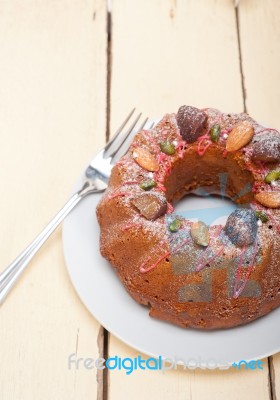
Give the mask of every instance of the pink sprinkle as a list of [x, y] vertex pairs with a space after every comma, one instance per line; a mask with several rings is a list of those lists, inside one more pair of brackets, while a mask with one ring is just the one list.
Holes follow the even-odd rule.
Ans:
[[157, 182], [164, 183], [165, 177], [169, 175], [171, 171], [172, 167], [172, 164], [171, 157], [162, 152], [158, 154], [157, 159], [158, 163], [160, 164], [160, 168], [155, 174], [155, 179]]
[[256, 163], [260, 165], [260, 169], [262, 173], [266, 175], [268, 170], [264, 165], [264, 163], [260, 161], [256, 161], [258, 162]]
[[[109, 199], [116, 197], [114, 193], [116, 192], [124, 186], [126, 185], [130, 185], [131, 183], [131, 185], [138, 184], [138, 182], [136, 181], [127, 181], [125, 182], [124, 182], [120, 185], [115, 188], [112, 195], [108, 197], [110, 198]], [[128, 192], [123, 192], [126, 193]]]
[[168, 203], [167, 213], [173, 213], [174, 211], [174, 206], [173, 208], [172, 204]]
[[166, 192], [166, 189], [161, 183], [157, 182], [157, 188], [162, 191], [165, 192]]
[[153, 146], [153, 150], [157, 153], [161, 152], [158, 144], [155, 139], [154, 135], [149, 131], [148, 130], [144, 130], [143, 132], [142, 130], [142, 134], [147, 141]]
[[128, 196], [131, 194], [128, 192], [121, 192], [119, 193], [118, 193], [108, 196], [108, 200], [109, 198], [110, 200], [115, 198], [117, 197]]
[[142, 225], [138, 223], [133, 223], [135, 224], [128, 224], [124, 226], [121, 230], [124, 231], [128, 230], [135, 227], [142, 227]]
[[178, 152], [178, 154], [179, 158], [183, 158], [184, 153], [185, 149], [185, 142], [183, 141], [179, 141], [176, 147], [176, 149]]
[[226, 149], [225, 149], [222, 154], [222, 157], [225, 158], [227, 156], [228, 152]]
[[125, 158], [121, 158], [116, 164], [118, 166], [127, 165], [125, 166], [130, 165], [135, 164], [135, 163], [134, 159], [130, 159], [123, 157]]

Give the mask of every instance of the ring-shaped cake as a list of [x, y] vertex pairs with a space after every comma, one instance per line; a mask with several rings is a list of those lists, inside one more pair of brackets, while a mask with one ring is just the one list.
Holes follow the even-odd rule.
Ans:
[[[151, 316], [183, 326], [204, 329], [227, 328], [247, 323], [266, 314], [280, 305], [280, 248], [279, 244], [280, 222], [280, 141], [280, 134], [277, 130], [263, 127], [246, 114], [226, 114], [211, 108], [201, 110], [190, 106], [181, 106], [177, 113], [167, 114], [152, 130], [142, 130], [135, 136], [128, 152], [113, 168], [108, 187], [97, 208], [97, 215], [101, 230], [100, 243], [101, 253], [113, 266], [127, 291], [138, 303], [149, 306]], [[193, 222], [177, 214], [172, 206], [187, 194], [200, 188], [202, 194], [223, 194], [238, 204], [238, 208], [230, 214], [225, 225], [208, 226], [202, 221]]]

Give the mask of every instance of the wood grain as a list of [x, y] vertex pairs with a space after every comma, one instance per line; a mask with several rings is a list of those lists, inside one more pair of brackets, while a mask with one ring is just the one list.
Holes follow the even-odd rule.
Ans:
[[[136, 400], [145, 398], [161, 400], [174, 399], [178, 400], [225, 399], [234, 400], [238, 399], [242, 400], [253, 399], [262, 400], [269, 399], [267, 359], [264, 360], [264, 370], [247, 371], [245, 370], [240, 371], [233, 369], [221, 371], [217, 370], [205, 371], [199, 369], [193, 370], [184, 370], [181, 366], [176, 370], [168, 371], [164, 373], [161, 371], [135, 371], [130, 375], [126, 375], [124, 370], [119, 371], [115, 370], [110, 373], [109, 400], [121, 400], [124, 398], [131, 398]], [[133, 358], [140, 355], [111, 335], [110, 344], [110, 355], [113, 356], [117, 355], [122, 358], [127, 357]], [[142, 354], [143, 359], [148, 357]]]
[[[280, 97], [280, 55], [279, 51], [280, 33], [280, 11], [279, 2], [272, 0], [262, 1], [256, 2], [252, 0], [248, 0], [240, 3], [239, 10], [239, 24], [241, 40], [241, 46], [242, 60], [244, 75], [244, 81], [246, 93], [246, 101], [248, 112], [258, 120], [274, 128], [280, 129], [279, 99]], [[280, 356], [278, 353], [271, 361], [271, 390], [272, 400], [280, 399]]]
[[[0, 236], [1, 249], [0, 256], [1, 269], [14, 259], [65, 202], [76, 179], [93, 153], [105, 141], [106, 103], [106, 9], [103, 0], [92, 0], [26, 1], [0, 1], [0, 161], [1, 201], [0, 214], [1, 225]], [[97, 387], [95, 372], [82, 369], [69, 371], [67, 362], [69, 354], [76, 352], [78, 357], [97, 357], [99, 352], [97, 341], [100, 326], [82, 305], [69, 280], [63, 257], [60, 228], [39, 253], [0, 310], [1, 383], [0, 388], [0, 398], [4, 400], [46, 399], [87, 399], [96, 397]]]
[[[111, 122], [114, 126], [127, 109], [131, 108], [132, 103], [150, 116], [160, 116], [166, 112], [175, 111], [182, 104], [189, 104], [201, 107], [211, 106], [224, 110], [239, 112], [243, 111], [242, 77], [240, 71], [236, 17], [232, 1], [209, 0], [206, 2], [202, 0], [174, 1], [156, 0], [152, 2], [145, 0], [140, 2], [124, 0], [113, 1], [112, 16], [112, 74], [111, 97]], [[123, 371], [119, 372], [114, 371], [109, 374], [109, 400], [117, 400], [125, 398], [141, 399], [146, 398], [162, 399], [238, 399], [269, 399], [268, 374], [267, 360], [264, 360], [264, 370], [248, 374], [248, 371], [187, 371], [182, 370], [169, 372], [165, 374], [138, 372], [127, 377]], [[139, 355], [111, 335], [109, 351], [110, 355], [117, 355], [121, 357], [134, 357]]]
[[[106, 125], [107, 43], [106, 0], [8, 1], [0, 0], [0, 157], [1, 161], [0, 178], [2, 190], [0, 212], [1, 227], [0, 234], [0, 264], [3, 269], [30, 241], [64, 203], [76, 178], [95, 150], [104, 144]], [[110, 123], [113, 130], [134, 105], [150, 116], [159, 116], [168, 111], [176, 111], [180, 104], [189, 103], [200, 107], [211, 106], [230, 111], [243, 111], [243, 100], [235, 12], [231, 0], [114, 0], [112, 6], [111, 52]], [[0, 310], [1, 381], [0, 400], [48, 399], [52, 398], [85, 400], [92, 398], [103, 399], [102, 375], [92, 370], [68, 368], [68, 355], [75, 352], [78, 357], [97, 357], [104, 352], [103, 330], [81, 303], [69, 280], [63, 257], [60, 229], [37, 256]], [[135, 373], [130, 376], [115, 371], [109, 374], [108, 399], [115, 400], [127, 398], [180, 399], [270, 399], [280, 399], [280, 354], [270, 360], [271, 388], [269, 384], [267, 359], [263, 371], [185, 371], [181, 369], [166, 373]], [[255, 118], [280, 128], [278, 104], [280, 88], [279, 65], [280, 12], [278, 0], [245, 0], [240, 2], [238, 11], [243, 75], [248, 110]], [[110, 335], [109, 354], [124, 357], [134, 357], [139, 354]]]
[[271, 379], [270, 377], [271, 384], [272, 400], [275, 400], [280, 399], [280, 352], [272, 357], [271, 358]]
[[179, 106], [185, 103], [200, 107], [214, 107], [224, 110], [240, 112], [243, 106], [234, 8], [231, 0], [210, 0], [206, 2], [202, 0], [151, 0], [118, 0], [113, 2], [112, 25], [112, 74], [111, 97], [111, 126], [117, 126], [122, 117], [123, 113], [134, 105], [146, 115], [153, 117], [161, 116], [168, 111], [176, 112]]
[[243, 66], [247, 108], [249, 113], [258, 120], [272, 126], [280, 128], [279, 102], [280, 92], [280, 55], [279, 51], [280, 33], [280, 11], [279, 2], [272, 0], [261, 1], [247, 0], [239, 4], [239, 21], [241, 41], [242, 62]]

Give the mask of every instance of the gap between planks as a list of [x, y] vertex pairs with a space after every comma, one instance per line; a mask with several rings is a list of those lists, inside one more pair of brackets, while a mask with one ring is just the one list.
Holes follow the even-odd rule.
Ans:
[[235, 8], [236, 29], [237, 37], [238, 48], [239, 58], [239, 62], [240, 74], [242, 91], [243, 101], [243, 112], [246, 113], [247, 113], [246, 95], [245, 80], [243, 68], [242, 56], [241, 43], [240, 27], [239, 20], [239, 9], [238, 4]]
[[[110, 104], [111, 97], [112, 59], [112, 20], [111, 7], [110, 0], [107, 0], [107, 49], [106, 53], [107, 61], [107, 66], [106, 97], [106, 142], [110, 141], [109, 140], [110, 136], [111, 102]], [[97, 387], [97, 400], [108, 400], [108, 370], [109, 369], [105, 368], [97, 373], [98, 386]], [[103, 327], [101, 325], [100, 330], [99, 337], [98, 337], [99, 357], [108, 358], [109, 350], [109, 337], [110, 333]]]
[[[242, 90], [243, 100], [243, 111], [247, 114], [246, 94], [245, 79], [242, 58], [241, 39], [240, 30], [239, 15], [239, 11], [238, 2], [235, 6], [235, 10], [236, 26], [238, 46], [239, 58], [240, 73]], [[275, 372], [273, 362], [273, 356], [269, 356], [268, 359], [268, 377], [269, 391], [270, 399], [273, 400], [277, 400], [275, 384]]]

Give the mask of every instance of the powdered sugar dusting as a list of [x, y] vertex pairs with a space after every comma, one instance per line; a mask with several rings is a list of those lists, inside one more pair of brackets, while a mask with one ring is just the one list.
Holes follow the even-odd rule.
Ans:
[[[278, 148], [280, 133], [263, 127], [246, 114], [224, 114], [215, 109], [208, 108], [204, 110], [207, 115], [207, 122], [203, 133], [194, 144], [188, 144], [182, 138], [177, 123], [176, 114], [167, 114], [152, 130], [143, 130], [136, 135], [129, 151], [117, 164], [114, 170], [114, 184], [108, 186], [104, 199], [112, 202], [112, 207], [117, 205], [129, 209], [131, 217], [122, 221], [116, 221], [116, 230], [112, 229], [111, 240], [118, 241], [118, 236], [120, 231], [124, 233], [143, 232], [147, 241], [157, 238], [155, 248], [149, 247], [148, 254], [143, 254], [139, 267], [140, 273], [148, 273], [161, 266], [164, 259], [180, 254], [192, 254], [194, 258], [194, 272], [199, 273], [218, 264], [225, 258], [236, 260], [234, 273], [231, 279], [232, 297], [238, 298], [244, 289], [250, 275], [261, 261], [261, 246], [271, 245], [276, 251], [280, 252], [279, 244], [275, 245], [275, 234], [280, 231], [280, 210], [268, 210], [256, 203], [251, 205], [253, 210], [265, 210], [270, 218], [268, 223], [257, 222], [257, 231], [256, 240], [243, 248], [239, 248], [230, 240], [224, 228], [219, 225], [210, 227], [210, 245], [204, 249], [193, 243], [190, 233], [192, 222], [182, 218], [182, 226], [176, 233], [170, 231], [168, 227], [175, 218], [181, 218], [175, 214], [172, 205], [168, 203], [167, 213], [154, 221], [150, 221], [143, 217], [132, 205], [132, 200], [140, 195], [146, 195], [140, 185], [143, 180], [152, 179], [156, 182], [156, 186], [147, 192], [154, 195], [161, 202], [166, 201], [166, 178], [170, 175], [174, 164], [181, 158], [186, 157], [189, 146], [196, 146], [197, 153], [202, 157], [213, 143], [210, 136], [210, 130], [215, 124], [219, 124], [221, 132], [218, 142], [214, 145], [220, 147], [222, 156], [227, 158], [226, 143], [228, 135], [237, 123], [241, 121], [248, 121], [254, 128], [255, 135], [252, 141], [237, 153], [245, 164], [247, 170], [251, 172], [255, 180], [253, 191], [257, 193], [264, 190], [279, 191], [280, 181], [276, 181], [273, 185], [264, 183], [264, 178], [272, 167], [262, 161], [253, 161], [254, 148], [258, 143], [262, 142], [261, 152], [275, 153]], [[155, 157], [159, 165], [159, 170], [155, 172], [148, 172], [134, 161], [137, 146], [147, 150]], [[159, 144], [164, 141], [172, 143], [176, 149], [175, 155], [169, 155], [161, 152]], [[238, 225], [238, 231], [245, 236], [248, 232], [247, 220]], [[272, 166], [276, 169], [280, 167], [279, 162]]]

